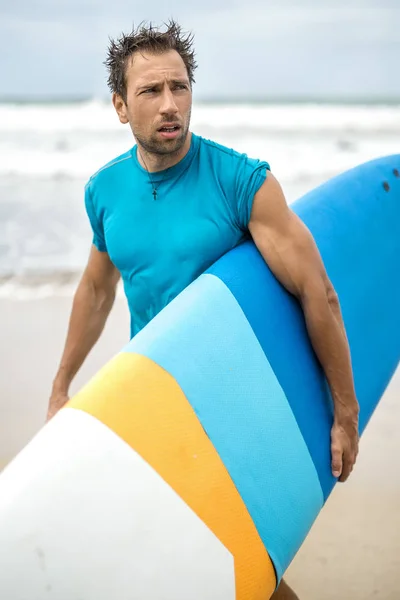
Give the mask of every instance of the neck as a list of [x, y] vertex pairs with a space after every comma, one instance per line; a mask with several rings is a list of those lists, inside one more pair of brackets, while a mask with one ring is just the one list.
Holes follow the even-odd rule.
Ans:
[[178, 152], [163, 155], [147, 152], [139, 142], [137, 142], [139, 152], [138, 153], [138, 158], [140, 165], [149, 172], [155, 172], [164, 170], [173, 166], [183, 159], [189, 150], [191, 142], [191, 132], [188, 132], [185, 142], [182, 148]]

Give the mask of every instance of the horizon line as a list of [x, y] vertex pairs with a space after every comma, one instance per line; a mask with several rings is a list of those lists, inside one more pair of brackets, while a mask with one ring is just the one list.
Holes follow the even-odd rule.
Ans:
[[[400, 104], [400, 96], [388, 95], [352, 95], [348, 96], [336, 94], [328, 95], [309, 94], [290, 95], [265, 96], [201, 96], [193, 99], [193, 104], [296, 104], [347, 104], [351, 105], [364, 104], [388, 104], [393, 105]], [[27, 96], [7, 94], [9, 95], [0, 95], [0, 104], [79, 104], [94, 101], [107, 103], [112, 101], [110, 96], [96, 95], [40, 95]]]

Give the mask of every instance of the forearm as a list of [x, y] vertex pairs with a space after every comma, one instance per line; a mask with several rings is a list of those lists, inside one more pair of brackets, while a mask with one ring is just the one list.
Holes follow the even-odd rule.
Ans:
[[71, 383], [90, 351], [98, 340], [103, 330], [115, 299], [115, 290], [111, 289], [106, 292], [97, 290], [89, 280], [83, 277], [78, 287], [74, 297], [69, 323], [67, 337], [59, 368], [53, 383], [53, 391], [67, 394]]
[[358, 412], [358, 405], [354, 385], [350, 351], [343, 321], [339, 302], [335, 293], [333, 291], [329, 293], [312, 294], [302, 299], [302, 304], [309, 336], [316, 355], [325, 373], [331, 392], [334, 404], [335, 418], [353, 418]]

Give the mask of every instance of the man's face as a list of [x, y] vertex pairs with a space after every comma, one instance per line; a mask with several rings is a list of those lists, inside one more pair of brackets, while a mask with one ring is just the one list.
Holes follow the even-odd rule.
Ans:
[[192, 95], [186, 67], [180, 55], [173, 49], [162, 54], [153, 54], [136, 52], [129, 62], [126, 71], [127, 100], [125, 104], [119, 96], [113, 98], [115, 108], [122, 123], [129, 123], [137, 142], [141, 144], [145, 151], [155, 154], [164, 155], [178, 152], [184, 145], [189, 128], [192, 102]]

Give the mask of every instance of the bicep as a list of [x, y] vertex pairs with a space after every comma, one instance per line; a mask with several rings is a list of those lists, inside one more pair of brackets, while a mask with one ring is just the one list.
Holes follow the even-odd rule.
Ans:
[[318, 248], [310, 231], [297, 215], [288, 207], [280, 186], [276, 179], [271, 175], [254, 199], [253, 209], [249, 225], [249, 230], [254, 242], [271, 270], [279, 281], [284, 285], [289, 292], [299, 298], [312, 292], [325, 291], [330, 284]]
[[95, 245], [92, 245], [90, 251], [88, 261], [85, 269], [84, 276], [89, 278], [97, 290], [98, 289], [114, 289], [118, 282], [121, 275], [112, 262], [107, 252], [103, 252], [98, 250]]

